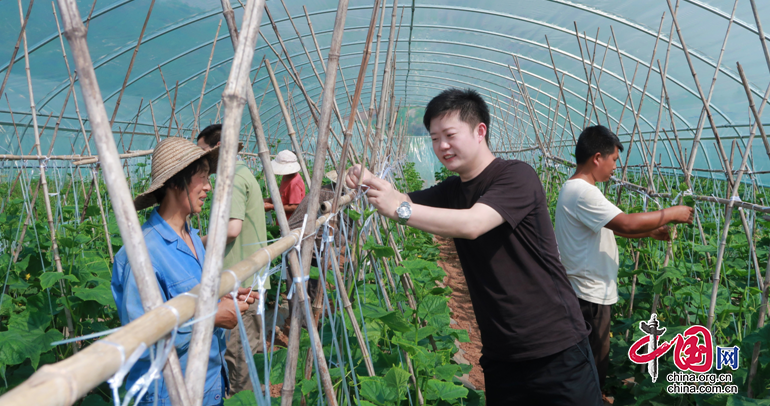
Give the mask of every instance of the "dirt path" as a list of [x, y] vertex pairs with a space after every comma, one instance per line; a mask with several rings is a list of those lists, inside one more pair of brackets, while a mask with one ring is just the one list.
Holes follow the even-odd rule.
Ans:
[[469, 293], [456, 250], [454, 243], [451, 239], [440, 237], [434, 237], [440, 245], [441, 257], [437, 264], [448, 274], [443, 282], [453, 290], [449, 305], [453, 313], [452, 319], [458, 323], [451, 325], [454, 328], [467, 330], [471, 341], [467, 343], [460, 343], [460, 348], [464, 351], [462, 355], [473, 367], [470, 373], [470, 382], [479, 390], [485, 390], [483, 373], [478, 361], [481, 355], [481, 339]]

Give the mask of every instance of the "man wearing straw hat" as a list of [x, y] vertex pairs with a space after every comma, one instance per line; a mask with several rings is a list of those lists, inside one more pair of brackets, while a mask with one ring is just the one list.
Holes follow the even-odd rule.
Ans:
[[[152, 181], [148, 189], [134, 200], [135, 209], [140, 210], [160, 204], [150, 212], [147, 220], [142, 227], [144, 238], [163, 300], [167, 301], [188, 291], [200, 283], [205, 254], [205, 249], [196, 229], [192, 228], [189, 222], [189, 215], [200, 213], [211, 186], [208, 177], [217, 164], [218, 148], [205, 151], [184, 138], [172, 137], [159, 142], [153, 153], [151, 175]], [[236, 303], [227, 295], [220, 300], [215, 317], [215, 328], [210, 351], [203, 398], [203, 405], [217, 405], [222, 403], [226, 385], [226, 368], [223, 356], [225, 350], [224, 329], [233, 329], [237, 324]], [[115, 257], [111, 286], [121, 322], [125, 325], [144, 314], [136, 282], [124, 246]], [[192, 326], [177, 329], [175, 345], [182, 369], [186, 369]], [[152, 404], [157, 395], [159, 405], [170, 405], [167, 386], [161, 377], [157, 393], [154, 385], [150, 383], [146, 395], [136, 404]], [[133, 367], [127, 378], [127, 388], [131, 388], [149, 369], [152, 362], [147, 351]], [[257, 296], [256, 292], [249, 294], [249, 289], [239, 289], [237, 307], [243, 313]]]
[[[298, 162], [297, 156], [292, 152], [288, 150], [284, 150], [279, 152], [271, 163], [274, 171], [276, 175], [283, 175], [279, 189], [287, 218], [290, 217], [305, 196], [305, 184], [302, 178], [299, 174], [301, 168]], [[271, 197], [265, 200], [265, 210], [273, 210], [273, 203]]]
[[[228, 227], [223, 269], [227, 269], [233, 265], [248, 257], [266, 245], [267, 237], [265, 215], [262, 192], [258, 181], [243, 161], [239, 160], [236, 165]], [[239, 332], [233, 329], [228, 336], [225, 358], [228, 367], [231, 395], [245, 390], [253, 390]], [[256, 354], [261, 348], [262, 331], [257, 312], [258, 303], [253, 303], [242, 319], [247, 335], [252, 354]], [[197, 138], [197, 144], [201, 149], [208, 151], [218, 147], [221, 139], [221, 124], [212, 124], [201, 131]], [[252, 280], [243, 281], [243, 287], [251, 287]], [[264, 287], [269, 290], [270, 284], [267, 279]], [[204, 246], [207, 241], [207, 236], [202, 236]]]

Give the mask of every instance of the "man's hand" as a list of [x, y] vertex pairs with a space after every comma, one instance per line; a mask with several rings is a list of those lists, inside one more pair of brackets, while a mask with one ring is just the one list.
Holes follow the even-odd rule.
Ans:
[[[235, 306], [232, 297], [227, 295], [222, 297], [218, 305], [218, 309], [215, 318], [214, 326], [227, 329], [234, 329], [237, 325], [237, 315], [235, 312]], [[238, 308], [241, 313], [245, 312], [249, 306], [246, 302], [238, 301]]]
[[658, 228], [650, 232], [650, 233], [649, 237], [660, 241], [669, 241], [670, 239], [670, 230], [669, 226], [665, 225]]
[[678, 206], [674, 206], [668, 209], [672, 212], [671, 214], [673, 218], [670, 223], [676, 224], [683, 223], [692, 224], [694, 220], [694, 208], [688, 206], [680, 205]]
[[361, 184], [370, 188], [367, 192], [368, 201], [377, 209], [380, 214], [388, 218], [393, 219], [398, 218], [396, 210], [402, 202], [409, 201], [409, 197], [394, 189], [390, 183], [376, 177], [369, 171], [365, 169], [361, 175], [361, 165], [357, 164], [350, 168], [347, 173], [345, 180], [347, 186], [352, 189], [357, 187], [360, 178], [363, 178]]
[[264, 205], [264, 209], [266, 212], [269, 211], [274, 210], [274, 204], [272, 203], [265, 202]]
[[259, 293], [248, 288], [238, 288], [237, 298], [239, 302], [245, 302], [250, 305], [254, 303], [259, 297]]

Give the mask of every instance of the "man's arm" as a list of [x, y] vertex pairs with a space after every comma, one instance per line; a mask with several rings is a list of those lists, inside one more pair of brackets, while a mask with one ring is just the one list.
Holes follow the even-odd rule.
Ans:
[[[226, 244], [230, 244], [241, 234], [243, 221], [244, 220], [240, 219], [230, 218], [228, 224]], [[207, 235], [200, 237], [204, 247], [206, 247], [207, 241]]]
[[617, 234], [625, 236], [649, 233], [667, 224], [672, 224], [685, 223], [692, 224], [694, 212], [692, 207], [684, 206], [676, 206], [652, 212], [626, 214], [622, 213], [617, 215], [604, 226]]
[[670, 229], [668, 225], [664, 225], [652, 231], [644, 233], [634, 234], [625, 234], [620, 232], [614, 231], [612, 232], [617, 236], [619, 236], [631, 239], [652, 238], [656, 240], [665, 241], [669, 241], [671, 237], [670, 236]]
[[[500, 225], [505, 221], [499, 213], [488, 205], [478, 203], [469, 209], [457, 210], [431, 207], [412, 203], [412, 214], [407, 224], [411, 226], [433, 234], [453, 238], [474, 239]], [[396, 210], [401, 203], [405, 201], [411, 202], [409, 196], [394, 189], [390, 183], [376, 177], [365, 169], [363, 183], [371, 188], [367, 192], [368, 200], [378, 211], [382, 215], [391, 219], [398, 220]], [[354, 165], [348, 172], [346, 179], [347, 187], [356, 188], [360, 172], [360, 165]]]

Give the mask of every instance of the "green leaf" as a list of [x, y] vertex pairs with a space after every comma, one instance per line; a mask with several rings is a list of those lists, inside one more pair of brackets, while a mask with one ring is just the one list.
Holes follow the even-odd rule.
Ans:
[[389, 370], [384, 379], [387, 385], [400, 391], [406, 386], [411, 375], [410, 373], [398, 367], [394, 367]]
[[448, 298], [431, 295], [426, 297], [420, 303], [418, 309], [418, 316], [424, 319], [432, 315], [440, 315], [449, 314], [449, 309], [447, 305]]
[[372, 377], [363, 377], [360, 379], [361, 383], [361, 396], [362, 396], [369, 401], [379, 406], [384, 406], [389, 403], [393, 403], [399, 401], [399, 391], [395, 388], [393, 388], [386, 384], [384, 378], [377, 376]]
[[395, 331], [401, 332], [405, 332], [412, 331], [413, 327], [400, 313], [396, 311], [388, 312], [388, 314], [379, 318], [382, 322]]
[[439, 400], [450, 401], [456, 399], [463, 398], [468, 395], [468, 389], [462, 386], [449, 382], [445, 382], [431, 378], [425, 385], [425, 397], [429, 400]]
[[112, 294], [109, 288], [101, 284], [96, 287], [91, 289], [80, 287], [76, 287], [72, 289], [74, 295], [84, 301], [93, 300], [104, 306], [115, 307], [114, 298], [113, 300]]
[[392, 248], [378, 244], [377, 244], [372, 236], [369, 236], [366, 243], [361, 247], [365, 250], [369, 250], [375, 257], [380, 258], [384, 258], [396, 256]]
[[726, 406], [757, 406], [761, 405], [765, 406], [770, 405], [770, 400], [764, 399], [753, 399], [749, 398], [739, 395], [733, 395], [728, 397], [727, 401]]
[[[275, 351], [272, 357], [272, 367], [270, 371], [270, 384], [282, 384], [283, 382], [286, 363], [287, 353], [288, 353], [286, 348], [280, 348]], [[254, 355], [254, 359], [260, 382], [265, 383], [264, 370], [263, 366], [264, 364], [265, 354], [260, 352]]]
[[235, 394], [235, 395], [228, 399], [224, 399], [224, 406], [253, 406], [257, 405], [254, 393], [250, 390], [245, 390]]
[[306, 396], [312, 392], [317, 389], [317, 381], [313, 379], [303, 379], [300, 385], [301, 391], [304, 396]]
[[54, 329], [44, 332], [40, 329], [28, 330], [11, 329], [4, 332], [0, 332], [0, 364], [11, 365], [15, 365], [23, 363], [28, 357], [31, 361], [33, 368], [37, 368], [42, 353], [51, 351], [50, 343], [63, 339], [63, 335], [58, 330]]
[[[421, 328], [417, 331], [416, 336], [416, 341], [420, 342], [420, 340], [424, 339], [433, 334], [437, 331], [437, 328], [433, 326], [428, 326]], [[404, 334], [404, 337], [406, 340], [415, 341], [415, 332], [411, 331]]]
[[392, 272], [395, 274], [400, 276], [405, 274], [409, 272], [407, 269], [402, 266], [398, 266], [394, 268]]
[[347, 212], [348, 217], [354, 221], [358, 221], [361, 217], [361, 214], [358, 212], [352, 209], [348, 209]]
[[77, 283], [79, 282], [77, 278], [73, 275], [66, 275], [62, 273], [56, 272], [45, 272], [40, 276], [40, 280], [41, 288], [47, 289], [55, 285], [59, 280], [64, 279], [71, 281], [69, 282]]
[[460, 366], [455, 364], [449, 365], [443, 365], [436, 367], [435, 371], [436, 373], [436, 377], [442, 380], [446, 381], [451, 382], [453, 377], [457, 375], [461, 370]]

